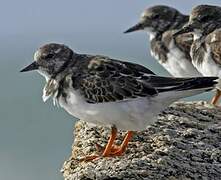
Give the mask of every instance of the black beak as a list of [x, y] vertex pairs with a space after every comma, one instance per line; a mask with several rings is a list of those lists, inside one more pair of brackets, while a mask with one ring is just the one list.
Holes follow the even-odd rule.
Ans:
[[37, 70], [39, 66], [38, 65], [35, 60], [34, 62], [29, 65], [20, 71], [21, 72], [25, 72], [35, 70]]
[[124, 33], [128, 33], [140, 30], [143, 30], [144, 29], [144, 25], [141, 23], [139, 23], [135, 25], [124, 32]]
[[175, 37], [181, 34], [192, 32], [194, 31], [194, 29], [192, 25], [191, 24], [184, 26], [184, 27], [172, 35]]

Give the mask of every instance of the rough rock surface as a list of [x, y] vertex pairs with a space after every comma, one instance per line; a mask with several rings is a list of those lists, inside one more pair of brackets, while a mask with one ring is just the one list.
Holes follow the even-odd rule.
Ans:
[[[80, 121], [75, 125], [75, 139], [72, 154], [69, 160], [64, 163], [62, 171], [65, 180], [87, 180], [96, 179], [100, 180], [117, 179], [131, 179], [135, 180], [146, 179], [167, 179], [171, 180], [180, 179], [180, 180], [199, 179], [205, 180], [209, 179], [216, 180], [221, 179], [221, 110], [210, 105], [204, 102], [180, 102], [172, 105], [159, 115], [157, 122], [150, 126], [144, 132], [137, 132], [130, 143], [125, 155], [114, 158], [100, 158], [90, 162], [79, 162], [77, 159], [86, 155], [96, 154], [95, 142], [105, 146], [110, 134], [110, 129], [101, 127], [93, 127], [84, 122]], [[125, 132], [120, 132], [117, 144], [122, 141]]]

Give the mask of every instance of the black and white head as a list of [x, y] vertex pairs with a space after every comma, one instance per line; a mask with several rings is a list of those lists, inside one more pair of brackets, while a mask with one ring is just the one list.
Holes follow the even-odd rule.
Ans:
[[41, 74], [47, 78], [45, 79], [49, 79], [54, 76], [55, 76], [62, 70], [65, 65], [66, 64], [72, 59], [74, 54], [72, 50], [68, 47], [62, 44], [59, 44], [52, 43], [44, 45], [37, 50], [34, 55], [34, 62], [29, 65], [20, 71], [23, 72], [35, 70], [36, 70]]
[[166, 31], [166, 30], [180, 28], [184, 25], [184, 23], [188, 21], [188, 16], [181, 14], [180, 12], [173, 8], [168, 6], [161, 5], [157, 5], [146, 9], [142, 14], [140, 20], [137, 24], [125, 31], [125, 33], [134, 32], [134, 31], [143, 30], [147, 31], [151, 33], [162, 33]]
[[184, 28], [174, 34], [176, 35], [189, 32], [193, 32], [195, 37], [198, 38], [202, 36], [203, 35], [204, 36], [210, 33], [216, 29], [221, 27], [221, 7], [209, 5], [201, 5], [197, 6], [192, 9], [188, 24], [183, 27]]

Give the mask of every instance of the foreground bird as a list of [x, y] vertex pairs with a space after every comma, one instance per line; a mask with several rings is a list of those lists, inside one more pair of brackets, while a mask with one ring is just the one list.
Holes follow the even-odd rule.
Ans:
[[188, 21], [189, 17], [186, 15], [184, 15], [175, 9], [171, 7], [160, 5], [154, 6], [147, 9], [142, 13], [141, 17], [140, 22], [131, 28], [124, 32], [128, 33], [136, 31], [141, 30], [147, 31], [150, 35], [151, 55], [157, 59], [160, 64], [173, 76], [178, 77], [192, 77], [203, 76], [193, 67], [189, 53], [193, 38], [191, 33], [187, 33], [176, 37], [173, 36], [174, 32], [178, 30], [184, 26]]
[[[34, 62], [22, 70], [21, 72], [36, 70], [45, 77], [47, 82], [43, 91], [43, 100], [45, 101], [50, 97], [68, 112], [75, 117], [83, 120], [87, 122], [112, 127], [111, 136], [102, 154], [103, 157], [112, 156], [118, 156], [124, 153], [134, 131], [140, 131], [145, 129], [147, 125], [151, 124], [156, 121], [156, 117], [159, 113], [173, 102], [181, 98], [198, 94], [212, 89], [215, 84], [216, 77], [182, 78], [157, 77], [153, 72], [142, 66], [137, 64], [116, 60], [103, 56], [94, 56], [74, 53], [71, 49], [64, 45], [51, 43], [44, 45], [37, 50], [34, 55]], [[123, 142], [120, 146], [113, 145], [117, 135], [117, 129], [127, 130], [128, 131]], [[85, 157], [85, 160], [91, 160], [100, 156], [99, 155]]]
[[[221, 11], [221, 7], [208, 5], [201, 5], [194, 7], [191, 13], [189, 23], [181, 30], [174, 34], [175, 36], [180, 34], [189, 32], [193, 32], [194, 36], [194, 42], [191, 48], [191, 55], [193, 64], [197, 69], [201, 73], [205, 76], [217, 76], [221, 78]], [[218, 101], [221, 96], [221, 79], [218, 85], [216, 94], [212, 100], [211, 104], [217, 105]]]

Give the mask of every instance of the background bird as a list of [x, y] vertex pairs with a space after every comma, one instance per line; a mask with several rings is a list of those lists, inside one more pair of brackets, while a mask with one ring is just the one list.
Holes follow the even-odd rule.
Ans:
[[193, 67], [189, 53], [193, 38], [192, 34], [190, 33], [183, 34], [174, 38], [173, 33], [183, 27], [188, 21], [189, 17], [186, 15], [184, 15], [177, 10], [171, 7], [162, 5], [158, 5], [146, 9], [142, 14], [139, 23], [125, 31], [125, 33], [128, 33], [140, 30], [143, 30], [148, 32], [150, 36], [151, 54], [170, 74], [176, 77], [184, 77], [199, 76], [203, 76]]
[[[217, 76], [221, 78], [221, 7], [208, 5], [201, 5], [194, 7], [191, 13], [189, 23], [181, 30], [174, 34], [177, 35], [189, 32], [193, 32], [194, 36], [194, 41], [191, 48], [191, 55], [193, 64], [197, 69], [201, 73], [205, 76]], [[217, 86], [216, 94], [212, 100], [212, 104], [217, 105], [218, 101], [221, 96], [221, 81]]]
[[[64, 45], [52, 43], [41, 47], [35, 52], [34, 57], [35, 61], [20, 72], [36, 70], [46, 78], [46, 84], [43, 91], [43, 100], [46, 101], [50, 96], [58, 104], [72, 115], [87, 122], [112, 127], [112, 133], [107, 145], [103, 151], [102, 156], [118, 156], [124, 153], [134, 131], [139, 131], [144, 130], [146, 126], [156, 121], [156, 116], [165, 108], [178, 99], [198, 94], [213, 89], [217, 77], [179, 78], [161, 77], [156, 75], [148, 69], [140, 65], [113, 59], [103, 56], [95, 56], [75, 53], [71, 49]], [[114, 145], [117, 133], [117, 129], [126, 130], [128, 131], [121, 145], [119, 146]], [[91, 160], [100, 156], [99, 155], [85, 157], [84, 160]]]

